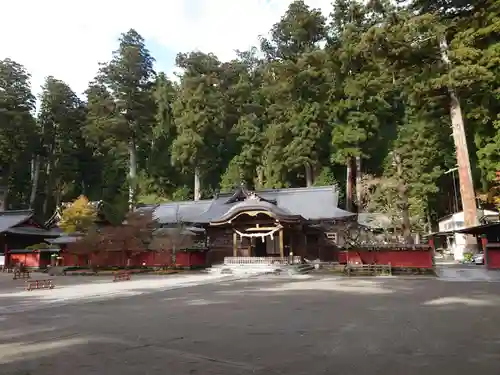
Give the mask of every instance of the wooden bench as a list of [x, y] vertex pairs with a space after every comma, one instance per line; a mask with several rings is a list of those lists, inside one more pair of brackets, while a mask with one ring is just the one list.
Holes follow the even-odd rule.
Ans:
[[29, 291], [36, 289], [53, 289], [54, 285], [52, 279], [47, 279], [43, 280], [36, 280], [26, 281], [26, 287], [25, 289]]
[[114, 273], [114, 277], [113, 282], [120, 281], [124, 281], [129, 280], [131, 279], [131, 275], [130, 272], [126, 271], [120, 271]]
[[29, 271], [25, 271], [15, 270], [14, 273], [13, 280], [20, 279], [29, 279], [30, 277], [30, 273]]
[[383, 275], [392, 275], [392, 269], [391, 265], [373, 264], [348, 264], [345, 269], [347, 276], [360, 275], [372, 276]]

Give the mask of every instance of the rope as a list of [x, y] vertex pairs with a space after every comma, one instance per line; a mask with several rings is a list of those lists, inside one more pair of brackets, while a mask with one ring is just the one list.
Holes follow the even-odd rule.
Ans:
[[242, 238], [244, 237], [251, 238], [256, 238], [260, 237], [263, 242], [265, 237], [270, 236], [271, 240], [274, 240], [274, 235], [275, 233], [283, 228], [281, 225], [280, 225], [275, 228], [265, 233], [244, 233], [236, 229], [232, 229]]

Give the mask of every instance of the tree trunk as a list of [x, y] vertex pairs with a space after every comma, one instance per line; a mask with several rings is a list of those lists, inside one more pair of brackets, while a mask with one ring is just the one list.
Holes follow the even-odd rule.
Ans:
[[137, 152], [136, 147], [135, 140], [132, 136], [128, 143], [129, 163], [129, 200], [128, 198], [129, 211], [133, 211], [135, 202], [137, 181]]
[[10, 189], [8, 185], [9, 184], [7, 184], [3, 193], [3, 196], [1, 197], [3, 201], [1, 205], [0, 204], [1, 208], [0, 211], [7, 211], [9, 208], [8, 200], [9, 200]]
[[362, 180], [361, 167], [361, 157], [357, 156], [355, 159], [356, 170], [355, 174], [356, 188], [355, 186], [356, 194], [356, 204], [357, 212], [359, 213], [361, 209], [362, 193], [361, 178]]
[[428, 208], [426, 213], [428, 234], [431, 234], [432, 232], [432, 222], [430, 212]]
[[45, 194], [43, 206], [43, 215], [46, 216], [47, 214], [50, 199], [51, 195], [52, 181], [52, 160], [50, 156], [47, 159], [46, 169]]
[[[457, 94], [453, 87], [448, 87], [450, 98], [450, 114], [453, 132], [453, 136], [456, 149], [456, 154], [458, 169], [460, 188], [460, 192], [464, 214], [464, 222], [465, 228], [478, 225], [477, 214], [477, 208], [470, 163], [464, 124], [460, 102]], [[449, 67], [450, 63], [448, 55], [448, 45], [445, 37], [442, 37], [440, 41], [441, 56], [443, 63]], [[468, 235], [466, 238], [467, 247], [477, 247], [477, 242], [474, 236]]]
[[350, 157], [347, 161], [346, 176], [346, 210], [352, 212], [353, 210], [353, 203], [354, 199], [353, 192], [353, 158]]
[[314, 182], [313, 170], [311, 164], [309, 163], [307, 163], [303, 166], [305, 167], [306, 185], [308, 187], [312, 187]]
[[450, 106], [450, 112], [453, 130], [453, 134], [456, 150], [460, 187], [460, 191], [464, 213], [464, 223], [466, 227], [474, 226], [477, 225], [477, 208], [474, 190], [468, 149], [460, 103], [458, 98], [454, 90], [450, 90], [450, 97], [451, 101]]
[[36, 199], [37, 194], [38, 186], [40, 171], [40, 163], [41, 165], [40, 155], [36, 155], [34, 160], [32, 160], [32, 183], [30, 197], [29, 206], [31, 210], [32, 208], [33, 210]]
[[256, 168], [256, 188], [262, 188], [264, 185], [264, 168], [260, 166]]
[[398, 188], [400, 201], [400, 205], [402, 218], [402, 232], [404, 239], [407, 244], [413, 244], [413, 238], [411, 234], [411, 226], [409, 210], [408, 188], [405, 180], [403, 175], [403, 171], [401, 157], [397, 152], [394, 152], [394, 161], [396, 168], [398, 179]]
[[194, 200], [197, 201], [201, 199], [201, 188], [200, 175], [200, 171], [198, 167], [196, 167], [194, 173]]
[[63, 197], [63, 193], [64, 187], [63, 189], [61, 179], [62, 178], [58, 177], [58, 180], [55, 186], [56, 186], [54, 194], [55, 202], [55, 206], [58, 207], [61, 205], [62, 197]]

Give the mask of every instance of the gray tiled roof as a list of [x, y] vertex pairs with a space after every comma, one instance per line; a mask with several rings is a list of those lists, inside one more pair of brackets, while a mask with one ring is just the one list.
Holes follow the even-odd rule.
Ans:
[[162, 224], [175, 223], [179, 221], [189, 223], [197, 223], [198, 217], [208, 209], [212, 205], [212, 200], [202, 200], [198, 201], [176, 202], [161, 204], [156, 207], [154, 215], [158, 220]]
[[67, 244], [74, 243], [81, 239], [83, 237], [62, 235], [62, 236], [55, 238], [48, 238], [44, 240], [47, 242], [53, 244]]
[[329, 186], [325, 187], [298, 188], [269, 190], [256, 193], [265, 199], [276, 200], [278, 206], [291, 212], [291, 213], [300, 215], [308, 220], [333, 219], [351, 216], [356, 214], [338, 208], [338, 193], [334, 186]]
[[10, 210], [8, 211], [4, 211], [0, 212], [0, 233], [2, 233], [13, 227], [22, 223], [29, 219], [33, 216], [33, 212], [30, 210]]
[[41, 236], [48, 237], [57, 237], [61, 235], [61, 232], [57, 231], [47, 230], [41, 228], [33, 227], [15, 227], [7, 230], [6, 231], [7, 233], [23, 235]]
[[[338, 208], [338, 193], [332, 185], [325, 187], [298, 188], [255, 191], [258, 196], [267, 200], [276, 201], [279, 209], [293, 215], [299, 215], [308, 220], [333, 219], [354, 216], [355, 214]], [[233, 193], [225, 193], [219, 195], [219, 197], [212, 200], [207, 200], [183, 202], [177, 202], [161, 204], [155, 209], [155, 215], [162, 224], [174, 223], [180, 220], [186, 222], [204, 224], [208, 223], [221, 217], [232, 207], [239, 203], [226, 203], [233, 195]]]
[[208, 209], [205, 211], [198, 217], [196, 222], [202, 224], [206, 224], [216, 219], [221, 217], [231, 208], [238, 203], [226, 204], [226, 203], [229, 198], [229, 194], [221, 197], [214, 199]]
[[39, 249], [9, 249], [9, 254], [25, 254], [37, 252], [44, 253], [55, 253], [60, 252], [60, 249], [58, 248], [43, 248]]

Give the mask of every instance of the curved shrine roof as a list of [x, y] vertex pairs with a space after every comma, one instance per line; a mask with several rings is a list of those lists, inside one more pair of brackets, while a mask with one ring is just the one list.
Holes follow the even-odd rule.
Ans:
[[294, 214], [287, 210], [279, 207], [269, 201], [263, 201], [256, 195], [247, 198], [245, 201], [234, 204], [224, 214], [217, 218], [217, 216], [211, 220], [210, 224], [221, 224], [229, 221], [236, 216], [245, 212], [256, 211], [263, 211], [268, 213], [277, 220], [284, 221], [300, 221], [304, 219], [301, 215]]
[[[259, 205], [253, 208], [256, 210], [265, 208], [283, 217], [287, 215], [298, 216], [309, 221], [338, 219], [355, 216], [356, 214], [338, 208], [338, 192], [334, 186], [319, 187], [263, 190], [254, 192], [260, 198]], [[161, 224], [171, 224], [181, 222], [197, 224], [207, 224], [221, 219], [236, 206], [248, 210], [252, 209], [250, 203], [243, 204], [252, 192], [250, 192], [243, 188], [239, 188], [235, 191], [230, 193], [224, 193], [213, 199], [208, 200], [177, 202], [167, 203], [156, 206], [154, 215]]]

